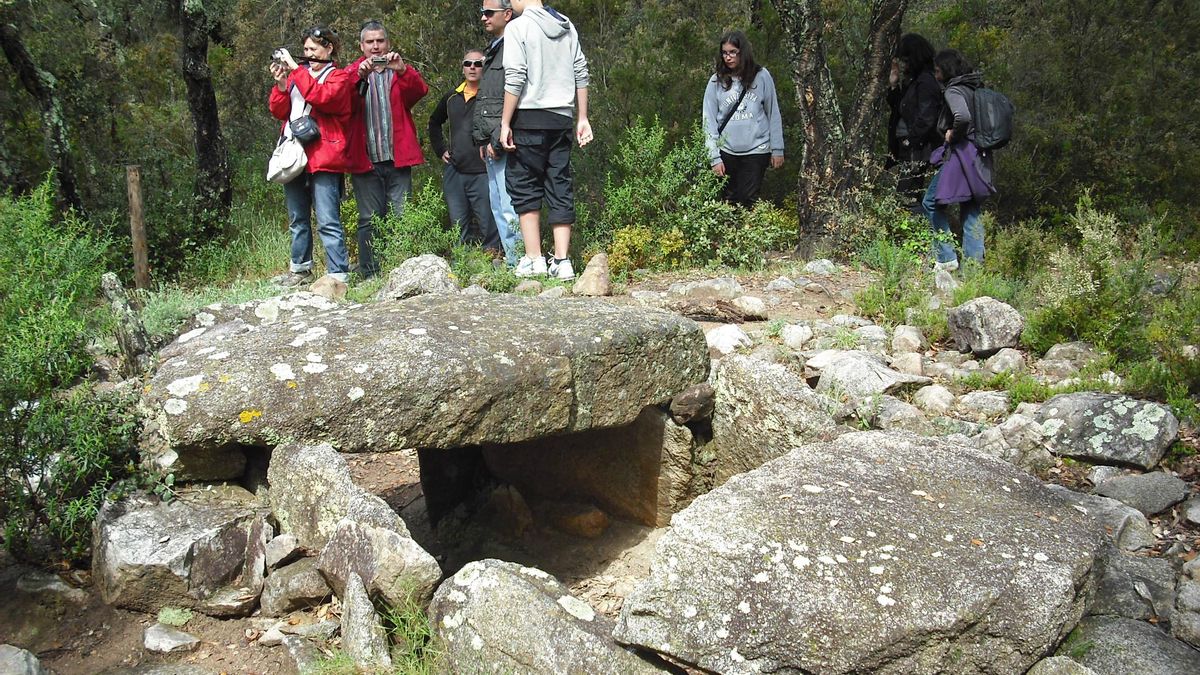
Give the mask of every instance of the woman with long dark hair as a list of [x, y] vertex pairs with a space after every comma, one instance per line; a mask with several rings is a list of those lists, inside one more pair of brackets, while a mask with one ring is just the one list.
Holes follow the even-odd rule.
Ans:
[[960, 203], [960, 216], [963, 228], [963, 253], [966, 258], [982, 264], [984, 253], [984, 235], [981, 217], [982, 200], [987, 197], [971, 189], [971, 185], [981, 184], [990, 190], [992, 182], [992, 161], [990, 152], [983, 152], [974, 146], [975, 127], [973, 117], [974, 89], [983, 86], [982, 74], [976, 71], [961, 52], [951, 49], [939, 52], [934, 59], [934, 77], [944, 88], [944, 105], [938, 119], [937, 130], [945, 144], [931, 159], [940, 164], [924, 195], [922, 203], [937, 238], [935, 242], [936, 267], [949, 271], [958, 270], [959, 264], [945, 207], [952, 203]]
[[752, 48], [746, 36], [740, 31], [731, 31], [721, 37], [713, 74], [708, 82], [703, 101], [703, 119], [712, 170], [727, 179], [722, 196], [726, 201], [748, 207], [753, 203], [761, 187], [766, 167], [780, 168], [784, 160], [784, 146], [781, 117], [774, 84], [769, 72], [754, 61]]
[[922, 214], [921, 199], [925, 184], [932, 172], [929, 163], [930, 154], [941, 142], [936, 127], [942, 103], [941, 87], [934, 77], [934, 47], [920, 34], [908, 33], [901, 37], [894, 54], [887, 98], [891, 112], [888, 127], [888, 146], [892, 161], [897, 167], [899, 176], [897, 189], [915, 213]]
[[275, 83], [270, 92], [269, 107], [273, 116], [281, 122], [284, 136], [292, 133], [290, 122], [308, 115], [321, 133], [304, 147], [307, 160], [306, 171], [284, 185], [291, 237], [289, 273], [278, 280], [284, 286], [300, 285], [312, 279], [313, 259], [313, 241], [310, 219], [315, 210], [318, 231], [326, 254], [326, 274], [344, 282], [349, 278], [348, 254], [340, 216], [343, 176], [350, 168], [346, 144], [346, 136], [354, 87], [349, 75], [336, 67], [335, 61], [340, 42], [336, 33], [326, 26], [315, 26], [304, 31], [301, 36], [306, 64], [301, 66], [284, 48], [277, 51], [277, 60], [269, 66]]

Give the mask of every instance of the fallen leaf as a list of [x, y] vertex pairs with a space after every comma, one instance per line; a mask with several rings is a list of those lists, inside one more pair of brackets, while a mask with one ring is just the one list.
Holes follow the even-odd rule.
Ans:
[[982, 546], [984, 545], [984, 541], [980, 539], [971, 539], [970, 542], [973, 545], [978, 546]]

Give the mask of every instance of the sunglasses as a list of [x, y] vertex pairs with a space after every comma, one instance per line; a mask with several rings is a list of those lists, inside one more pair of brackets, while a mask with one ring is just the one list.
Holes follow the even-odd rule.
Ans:
[[484, 60], [480, 59], [481, 60], [462, 60], [462, 67], [470, 67], [481, 68], [484, 64]]
[[480, 11], [482, 16], [490, 19], [494, 15], [501, 12], [508, 11], [507, 9], [497, 9], [481, 8]]

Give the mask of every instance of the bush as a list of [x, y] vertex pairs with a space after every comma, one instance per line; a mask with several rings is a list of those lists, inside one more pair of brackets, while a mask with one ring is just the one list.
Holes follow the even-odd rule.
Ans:
[[106, 315], [95, 308], [107, 243], [91, 235], [85, 225], [70, 217], [54, 222], [52, 185], [48, 180], [25, 199], [0, 198], [0, 289], [0, 319], [7, 330], [0, 333], [0, 350], [6, 362], [0, 378], [0, 507], [6, 547], [20, 557], [62, 556], [74, 560], [85, 558], [90, 547], [90, 523], [109, 485], [129, 472], [134, 425], [130, 401], [114, 395], [96, 396], [87, 386], [70, 389], [93, 364], [86, 345], [101, 332]]
[[408, 258], [428, 253], [448, 258], [459, 239], [458, 229], [449, 223], [444, 199], [437, 181], [429, 180], [409, 194], [402, 216], [391, 213], [375, 226], [374, 245], [376, 254], [380, 259], [382, 269], [391, 269]]
[[716, 264], [755, 269], [763, 264], [763, 252], [791, 245], [797, 233], [796, 217], [762, 201], [748, 211], [720, 201], [722, 180], [709, 169], [703, 131], [697, 125], [687, 139], [668, 149], [665, 130], [658, 121], [648, 122], [639, 119], [626, 133], [613, 159], [614, 166], [606, 181], [604, 206], [596, 222], [584, 232], [591, 248], [602, 247], [610, 251], [609, 262], [614, 274], [623, 275], [640, 268], [659, 270]]

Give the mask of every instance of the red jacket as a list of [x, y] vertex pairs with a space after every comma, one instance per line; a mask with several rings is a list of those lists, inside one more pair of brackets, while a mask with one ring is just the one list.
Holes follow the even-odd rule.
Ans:
[[[416, 68], [409, 63], [404, 72], [393, 78], [389, 97], [393, 124], [393, 162], [396, 167], [409, 167], [424, 163], [424, 157], [417, 136], [416, 129], [410, 109], [429, 92], [429, 88]], [[364, 118], [365, 104], [363, 97], [358, 95], [357, 89], [352, 98], [352, 112], [349, 130], [349, 148], [352, 173], [360, 173], [371, 170], [372, 164], [367, 153], [367, 138]], [[366, 58], [361, 57], [343, 69], [355, 88], [360, 80], [358, 67]]]
[[[345, 72], [336, 68], [325, 78], [324, 83], [318, 83], [307, 67], [300, 67], [289, 73], [287, 91], [294, 85], [311, 106], [311, 115], [321, 132], [320, 138], [305, 147], [307, 159], [307, 171], [311, 173], [321, 171], [339, 173], [350, 173], [351, 167], [347, 141], [350, 133], [350, 126], [352, 99], [355, 95], [353, 82]], [[270, 89], [269, 106], [272, 115], [286, 124], [291, 110], [291, 101], [289, 93], [280, 91], [276, 85]]]

